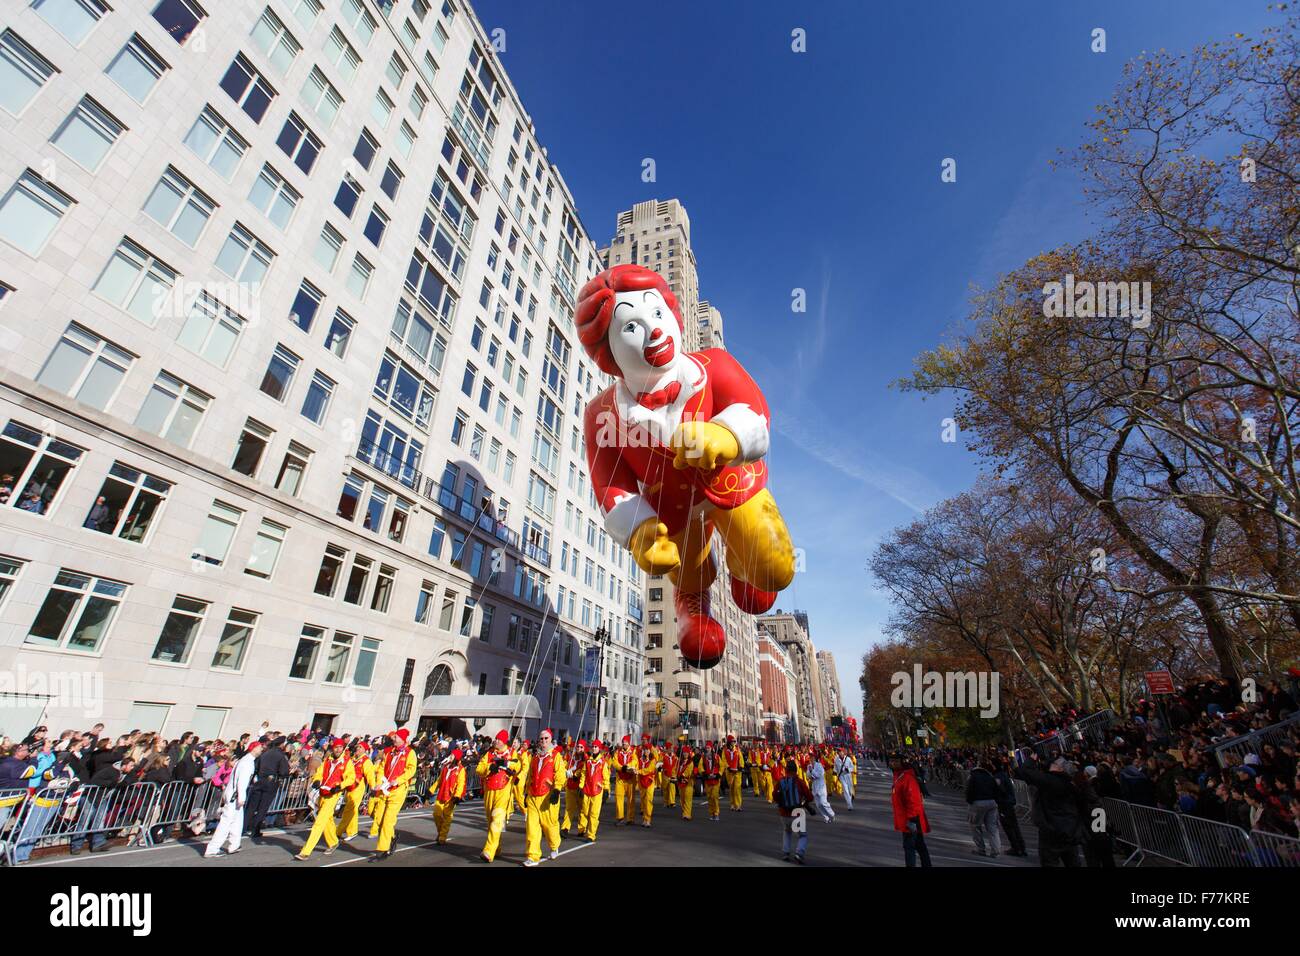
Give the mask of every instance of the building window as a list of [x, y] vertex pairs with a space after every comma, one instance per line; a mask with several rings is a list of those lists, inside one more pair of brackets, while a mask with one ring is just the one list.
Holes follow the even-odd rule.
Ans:
[[351, 317], [341, 309], [337, 308], [324, 344], [327, 350], [339, 358], [345, 358], [353, 329], [355, 324]]
[[125, 583], [60, 569], [33, 622], [26, 639], [27, 643], [70, 650], [93, 652], [99, 648], [108, 632], [127, 588]]
[[0, 36], [0, 106], [14, 115], [21, 114], [37, 93], [56, 71], [54, 66], [11, 30], [5, 30]]
[[343, 33], [338, 27], [334, 27], [326, 41], [325, 52], [327, 61], [335, 65], [343, 77], [350, 82], [355, 80], [361, 60], [360, 56], [347, 41]]
[[84, 97], [51, 138], [51, 143], [66, 155], [89, 171], [94, 173], [126, 127], [89, 97]]
[[345, 550], [334, 545], [328, 545], [322, 561], [314, 588], [314, 593], [327, 597], [333, 597], [347, 554]]
[[176, 339], [183, 346], [219, 367], [224, 368], [233, 352], [244, 327], [244, 321], [207, 293], [203, 291], [193, 302], [184, 326]]
[[78, 325], [70, 324], [37, 376], [37, 381], [44, 385], [101, 411], [105, 411], [117, 393], [119, 387], [134, 360], [134, 356]]
[[289, 448], [284, 457], [275, 484], [276, 489], [296, 498], [301, 490], [302, 483], [312, 452], [308, 449], [295, 442], [290, 442]]
[[350, 175], [345, 173], [340, 183], [334, 199], [334, 204], [349, 220], [353, 214], [362, 191], [361, 185]]
[[62, 485], [78, 463], [85, 450], [11, 420], [0, 434], [0, 504], [40, 515], [48, 514]]
[[291, 112], [277, 140], [277, 145], [305, 174], [310, 175], [317, 157], [323, 147], [322, 141], [316, 136], [296, 114]]
[[314, 424], [321, 425], [326, 415], [335, 383], [329, 378], [318, 371], [314, 375], [307, 391], [301, 411], [302, 415]]
[[170, 67], [136, 34], [122, 49], [105, 70], [106, 74], [136, 101], [143, 104], [161, 76]]
[[223, 565], [228, 554], [230, 545], [238, 528], [243, 512], [219, 501], [214, 501], [206, 517], [197, 547], [190, 557], [192, 561], [201, 561], [218, 567]]
[[359, 300], [364, 300], [373, 271], [373, 265], [358, 253], [354, 258], [346, 284], [349, 291]]
[[362, 37], [363, 45], [369, 44], [377, 28], [377, 24], [373, 17], [363, 8], [359, 0], [344, 0], [342, 13], [345, 21]]
[[324, 295], [308, 282], [303, 281], [296, 295], [290, 314], [290, 320], [305, 332], [309, 332], [319, 309]]
[[361, 643], [353, 678], [354, 685], [364, 687], [371, 687], [380, 644], [379, 640], [371, 638], [363, 638]]
[[343, 602], [358, 606], [362, 604], [373, 564], [371, 560], [359, 555], [355, 555], [352, 564], [342, 597]]
[[143, 542], [171, 487], [169, 483], [116, 461], [103, 484], [83, 524], [85, 528], [134, 542]]
[[33, 0], [31, 7], [74, 46], [79, 46], [99, 21], [108, 11], [106, 5], [98, 0]]
[[271, 102], [277, 94], [275, 90], [243, 54], [238, 54], [220, 82], [222, 89], [257, 123], [261, 122]]
[[242, 225], [236, 222], [215, 262], [216, 267], [232, 277], [246, 283], [255, 284], [260, 283], [268, 271], [275, 254]]
[[300, 359], [282, 346], [276, 346], [260, 385], [260, 390], [278, 402], [284, 402], [291, 387]]
[[152, 656], [153, 660], [168, 663], [187, 664], [190, 653], [201, 628], [209, 604], [205, 602], [177, 595], [157, 640]]
[[160, 372], [135, 421], [138, 427], [188, 448], [210, 401], [210, 397], [165, 372]]
[[372, 610], [382, 613], [387, 613], [395, 583], [396, 568], [381, 565], [377, 576], [370, 606]]
[[251, 576], [268, 579], [272, 576], [288, 530], [285, 526], [263, 519], [254, 540], [248, 563], [244, 572]]
[[395, 200], [405, 175], [398, 167], [390, 161], [381, 180], [380, 188], [391, 199]]
[[234, 131], [224, 119], [210, 107], [205, 107], [184, 139], [184, 143], [199, 157], [227, 181], [231, 180], [249, 144]]
[[225, 623], [220, 640], [212, 658], [211, 665], [212, 669], [241, 670], [246, 652], [253, 636], [259, 616], [254, 612], [232, 608]]
[[130, 240], [124, 238], [94, 285], [94, 291], [111, 303], [127, 312], [146, 325], [153, 326], [158, 318], [158, 306], [167, 300], [177, 275], [176, 271]]
[[439, 621], [439, 629], [450, 632], [452, 628], [455, 608], [457, 601], [457, 597], [456, 593], [448, 590], [444, 592]]
[[313, 68], [300, 94], [328, 128], [343, 104], [343, 98], [328, 80], [318, 67]]
[[0, 556], [0, 607], [2, 607], [16, 580], [24, 564], [22, 561], [5, 556]]
[[268, 57], [273, 67], [282, 74], [286, 73], [302, 47], [275, 13], [268, 7], [250, 33], [255, 47]]
[[342, 234], [326, 222], [318, 239], [314, 252], [314, 258], [326, 271], [332, 273], [336, 265], [344, 243]]
[[0, 202], [0, 237], [31, 256], [39, 254], [64, 214], [72, 207], [74, 200], [45, 181], [31, 170], [26, 170]]
[[161, 0], [153, 10], [153, 16], [178, 44], [184, 44], [206, 14], [193, 0]]
[[378, 142], [367, 130], [363, 129], [358, 139], [353, 156], [364, 170], [368, 172], [378, 151]]
[[414, 621], [419, 624], [428, 624], [434, 599], [435, 585], [427, 580], [422, 583], [418, 596]]
[[263, 456], [274, 434], [273, 430], [249, 417], [241, 431], [231, 468], [237, 472], [255, 478]]
[[389, 220], [387, 215], [377, 206], [372, 206], [371, 212], [364, 230], [364, 236], [377, 248], [381, 245]]
[[303, 627], [300, 637], [291, 665], [289, 677], [293, 679], [311, 680], [316, 664], [317, 657], [326, 632], [324, 628], [307, 624]]
[[286, 230], [294, 212], [301, 198], [300, 194], [288, 184], [286, 180], [269, 165], [264, 165], [249, 194], [249, 201], [273, 223], [282, 230]]
[[170, 166], [165, 172], [144, 205], [145, 212], [189, 246], [195, 246], [203, 230], [216, 207], [215, 202], [198, 190], [196, 186]]

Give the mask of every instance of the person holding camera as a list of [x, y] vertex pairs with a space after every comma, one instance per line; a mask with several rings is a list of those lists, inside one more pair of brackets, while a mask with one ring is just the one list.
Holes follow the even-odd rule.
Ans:
[[482, 860], [491, 864], [498, 850], [501, 836], [513, 798], [513, 782], [520, 769], [519, 759], [510, 749], [508, 731], [502, 730], [496, 736], [491, 749], [484, 753], [477, 767], [477, 776], [481, 782], [485, 813], [487, 818], [487, 836], [481, 855]]
[[553, 733], [549, 728], [540, 733], [538, 743], [530, 760], [524, 789], [525, 795], [526, 866], [537, 866], [541, 857], [541, 840], [544, 832], [547, 839], [552, 860], [557, 857], [561, 839], [559, 823], [559, 804], [566, 780], [566, 768], [564, 758], [554, 744]]

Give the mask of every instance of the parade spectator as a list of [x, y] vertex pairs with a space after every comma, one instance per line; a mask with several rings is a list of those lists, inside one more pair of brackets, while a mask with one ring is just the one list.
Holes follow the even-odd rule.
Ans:
[[785, 772], [777, 785], [774, 800], [783, 824], [783, 861], [804, 864], [808, 843], [807, 821], [813, 802], [813, 793], [799, 776], [797, 764], [791, 760], [786, 763]]
[[924, 838], [924, 834], [931, 831], [924, 809], [923, 797], [913, 769], [901, 755], [895, 754], [890, 758], [890, 766], [894, 773], [891, 795], [894, 829], [902, 834], [906, 867], [916, 867], [918, 854], [922, 868], [933, 866]]
[[1056, 757], [1046, 772], [1031, 766], [1021, 765], [1014, 770], [1015, 776], [1038, 788], [1031, 818], [1038, 830], [1038, 844], [1040, 863], [1043, 867], [1067, 866], [1076, 867], [1083, 865], [1080, 849], [1084, 825], [1080, 802], [1080, 795], [1072, 780], [1075, 768], [1065, 757]]
[[1001, 851], [999, 828], [998, 800], [1001, 792], [989, 767], [985, 763], [981, 763], [972, 770], [967, 782], [965, 799], [969, 807], [968, 821], [970, 825], [975, 845], [974, 854], [997, 858]]

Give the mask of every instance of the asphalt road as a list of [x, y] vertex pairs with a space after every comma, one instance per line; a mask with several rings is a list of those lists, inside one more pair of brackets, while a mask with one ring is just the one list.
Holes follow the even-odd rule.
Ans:
[[[114, 849], [100, 853], [35, 859], [22, 867], [124, 867], [143, 866], [227, 868], [281, 866], [294, 868], [331, 867], [490, 866], [478, 858], [487, 828], [481, 802], [474, 801], [458, 808], [448, 844], [439, 847], [429, 809], [410, 809], [400, 816], [397, 853], [382, 862], [366, 862], [376, 842], [366, 837], [369, 818], [363, 818], [361, 836], [325, 857], [322, 842], [307, 862], [292, 860], [306, 836], [307, 827], [268, 831], [260, 845], [244, 839], [240, 853], [205, 861], [202, 857], [205, 841], [172, 842], [144, 849]], [[682, 821], [679, 810], [666, 810], [658, 793], [652, 828], [614, 826], [613, 806], [605, 804], [597, 841], [590, 845], [580, 838], [565, 839], [556, 860], [543, 859], [541, 867], [688, 866], [796, 866], [781, 860], [782, 829], [776, 809], [746, 793], [742, 812], [727, 811], [725, 796], [720, 821], [709, 822], [701, 797], [696, 800], [694, 821]], [[809, 820], [806, 866], [903, 866], [901, 836], [892, 829], [889, 771], [862, 762], [854, 811], [848, 813], [842, 799], [830, 798], [837, 816], [830, 824], [813, 815]], [[935, 866], [1010, 867], [1037, 865], [1033, 827], [1022, 827], [1031, 850], [1029, 858], [1000, 857], [993, 859], [975, 856], [961, 796], [936, 783], [925, 805], [933, 831], [926, 838]], [[524, 860], [524, 816], [516, 812], [502, 839], [494, 868], [517, 866]]]

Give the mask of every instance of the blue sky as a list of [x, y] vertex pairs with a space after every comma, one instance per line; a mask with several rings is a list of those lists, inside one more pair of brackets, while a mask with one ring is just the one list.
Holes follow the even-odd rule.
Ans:
[[[815, 645], [832, 650], [851, 712], [861, 711], [856, 681], [861, 654], [879, 636], [890, 611], [866, 569], [872, 550], [889, 530], [972, 483], [979, 467], [972, 453], [939, 437], [951, 403], [902, 395], [887, 386], [962, 318], [972, 284], [984, 285], [1038, 252], [1089, 234], [1076, 180], [1047, 161], [1080, 140], [1085, 124], [1118, 83], [1124, 62], [1145, 50], [1180, 50], [1279, 21], [1260, 0], [1135, 2], [822, 2], [609, 2], [481, 0], [474, 7], [487, 29], [505, 29], [504, 64], [577, 201], [582, 220], [600, 245], [610, 240], [617, 212], [645, 199], [680, 198], [690, 214], [702, 294], [723, 312], [727, 344], [763, 387], [775, 415], [770, 483], [807, 565], [778, 603], [808, 611]], [[957, 182], [941, 183], [940, 165], [947, 156], [957, 160]], [[807, 313], [791, 313], [791, 289], [807, 289]], [[1091, 32], [1106, 29], [1107, 53], [1091, 53]], [[806, 30], [807, 53], [791, 52], [791, 30]], [[642, 159], [656, 161], [657, 183], [641, 181]]]

